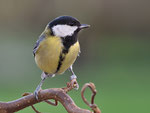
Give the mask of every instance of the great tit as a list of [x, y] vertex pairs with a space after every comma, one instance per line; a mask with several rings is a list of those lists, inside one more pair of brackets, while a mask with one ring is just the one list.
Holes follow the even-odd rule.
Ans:
[[75, 79], [77, 78], [73, 71], [72, 66], [76, 59], [80, 51], [80, 47], [77, 36], [80, 30], [81, 30], [90, 26], [86, 24], [80, 24], [80, 23], [77, 19], [70, 16], [61, 16], [54, 19], [54, 20], [48, 23], [45, 29], [39, 37], [39, 39], [37, 40], [33, 50], [33, 54], [37, 65], [43, 72], [41, 75], [41, 81], [34, 92], [34, 94], [38, 100], [38, 93], [45, 79], [49, 77], [54, 77], [55, 75], [64, 73], [67, 69], [71, 71], [72, 75], [70, 80]]

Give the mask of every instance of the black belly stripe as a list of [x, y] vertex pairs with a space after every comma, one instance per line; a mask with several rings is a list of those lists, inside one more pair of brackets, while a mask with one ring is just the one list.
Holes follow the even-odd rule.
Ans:
[[63, 60], [64, 62], [65, 57], [69, 50], [68, 48], [66, 51], [65, 47], [62, 51], [62, 52], [59, 57], [59, 60], [57, 68], [55, 73], [57, 73], [60, 69], [62, 65]]
[[59, 70], [61, 66], [63, 61], [64, 61], [65, 57], [62, 56], [62, 52], [59, 57], [59, 60], [57, 68], [55, 73], [57, 73]]
[[74, 36], [68, 36], [64, 38], [60, 38], [62, 39], [62, 44], [63, 42], [64, 47], [62, 51], [62, 53], [60, 53], [58, 65], [55, 73], [57, 73], [60, 69], [62, 65], [62, 63], [64, 60], [66, 55], [69, 51], [70, 47], [77, 42], [76, 34], [72, 35]]

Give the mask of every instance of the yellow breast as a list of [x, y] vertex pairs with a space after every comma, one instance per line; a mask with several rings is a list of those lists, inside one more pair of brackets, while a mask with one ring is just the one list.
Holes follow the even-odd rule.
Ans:
[[57, 67], [59, 60], [59, 56], [62, 50], [63, 44], [62, 46], [61, 39], [57, 37], [50, 37], [45, 39], [40, 43], [40, 44], [38, 49], [35, 55], [35, 60], [38, 66], [41, 70], [50, 74], [54, 74], [57, 68]]
[[[36, 63], [41, 70], [50, 74], [54, 74], [57, 73], [55, 74], [60, 74], [64, 72], [66, 70], [73, 64], [77, 57], [80, 50], [80, 47], [78, 42], [77, 42], [69, 48], [69, 50], [67, 54], [65, 54], [64, 59], [61, 64], [61, 66], [59, 70], [57, 71], [58, 64], [59, 64], [60, 56], [60, 55], [62, 52], [63, 48], [64, 48], [60, 38], [58, 37], [51, 37], [44, 39], [40, 44], [37, 51], [36, 51], [35, 55], [35, 59]], [[56, 73], [56, 71], [58, 72]]]

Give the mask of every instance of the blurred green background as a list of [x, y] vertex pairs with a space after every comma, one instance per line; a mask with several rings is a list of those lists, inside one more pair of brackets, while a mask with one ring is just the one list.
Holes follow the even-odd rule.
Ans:
[[[90, 24], [92, 27], [79, 34], [79, 38], [81, 46], [81, 53], [74, 65], [74, 70], [77, 76], [80, 87], [79, 91], [72, 91], [68, 93], [79, 107], [90, 109], [81, 100], [80, 92], [81, 88], [85, 83], [90, 82], [95, 83], [98, 93], [97, 93], [95, 102], [100, 108], [103, 113], [150, 113], [149, 105], [150, 107], [150, 13], [149, 0], [31, 0], [0, 0], [0, 101], [10, 101], [21, 97], [21, 94], [25, 92], [33, 92], [40, 81], [41, 70], [36, 66], [32, 52], [33, 47], [38, 37], [45, 27], [47, 23], [56, 17], [62, 15], [69, 15], [78, 18], [83, 23]], [[51, 79], [47, 79], [43, 86], [43, 89], [48, 88], [63, 87], [69, 79], [70, 73], [66, 72], [62, 75]], [[44, 103], [36, 104], [37, 109], [45, 113], [67, 113], [61, 104], [57, 107], [50, 106]], [[34, 113], [30, 106], [25, 109], [18, 112], [19, 113]], [[90, 90], [86, 90], [86, 97], [90, 99]]]

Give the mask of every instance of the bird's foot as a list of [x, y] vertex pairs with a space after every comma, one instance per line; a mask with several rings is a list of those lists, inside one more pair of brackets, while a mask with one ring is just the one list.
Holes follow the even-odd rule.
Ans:
[[76, 75], [72, 75], [71, 78], [71, 87], [76, 90], [80, 89], [79, 88], [79, 84], [78, 84]]
[[71, 80], [71, 87], [76, 90], [80, 89], [79, 88], [79, 85], [76, 79], [72, 79], [74, 80]]
[[38, 95], [41, 89], [41, 87], [39, 85], [34, 92], [34, 93], [36, 100], [40, 100], [39, 99]]

